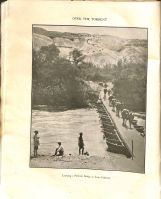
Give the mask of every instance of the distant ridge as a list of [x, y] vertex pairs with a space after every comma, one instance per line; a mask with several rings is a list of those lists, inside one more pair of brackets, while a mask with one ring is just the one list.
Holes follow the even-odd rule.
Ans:
[[85, 57], [85, 62], [90, 62], [94, 64], [99, 67], [103, 67], [106, 65], [112, 65], [116, 64], [120, 60], [127, 63], [146, 64], [147, 56], [147, 40], [131, 39], [125, 39], [114, 36], [108, 35], [98, 35], [86, 33], [72, 33], [68, 32], [48, 31], [42, 28], [38, 27], [33, 27], [33, 49], [38, 50], [43, 46], [47, 46], [53, 43], [59, 48], [60, 52], [60, 56], [64, 57], [68, 59], [72, 50], [76, 48], [82, 52]]

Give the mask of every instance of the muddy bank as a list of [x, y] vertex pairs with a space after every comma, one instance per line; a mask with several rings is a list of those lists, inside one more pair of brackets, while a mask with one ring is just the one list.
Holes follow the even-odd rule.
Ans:
[[87, 169], [100, 170], [119, 171], [133, 172], [144, 173], [144, 171], [139, 167], [138, 167], [132, 159], [128, 159], [124, 156], [123, 155], [111, 154], [108, 153], [107, 155], [103, 157], [95, 156], [89, 156], [75, 155], [60, 157], [54, 157], [43, 155], [37, 157], [39, 158], [31, 158], [30, 163], [30, 167], [33, 168], [45, 168], [64, 169]]

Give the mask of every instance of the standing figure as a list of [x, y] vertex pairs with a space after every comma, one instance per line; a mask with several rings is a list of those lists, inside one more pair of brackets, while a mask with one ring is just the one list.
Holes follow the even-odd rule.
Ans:
[[116, 103], [116, 116], [120, 117], [120, 111], [121, 113], [124, 108], [124, 104], [122, 102], [118, 101]]
[[83, 137], [83, 133], [81, 132], [79, 137], [78, 140], [79, 151], [79, 155], [83, 154], [82, 155], [85, 153], [84, 152], [84, 144]]
[[108, 92], [108, 96], [110, 96], [112, 92], [111, 89], [108, 89], [107, 92]]
[[104, 86], [106, 88], [109, 86], [105, 83]]
[[116, 101], [117, 100], [113, 98], [111, 104], [112, 102], [112, 108], [113, 106], [112, 111], [115, 112]]
[[110, 95], [108, 99], [109, 99], [109, 106], [113, 105], [112, 104], [113, 95]]
[[126, 127], [126, 123], [128, 119], [129, 115], [129, 110], [125, 109], [123, 109], [121, 115], [122, 113], [122, 117], [123, 121], [122, 125]]
[[104, 88], [104, 100], [106, 100], [106, 98], [107, 88]]
[[41, 144], [39, 142], [38, 131], [34, 131], [35, 134], [33, 138], [34, 148], [34, 157], [37, 157], [38, 153], [37, 154], [38, 148], [38, 146]]
[[128, 120], [129, 118], [129, 124], [131, 130], [132, 121], [134, 120], [134, 113], [133, 115], [132, 110], [131, 112], [130, 110], [129, 116]]
[[99, 105], [101, 102], [101, 97], [99, 95], [99, 98], [97, 102]]
[[63, 156], [64, 154], [64, 150], [62, 146], [61, 147], [61, 142], [58, 142], [58, 146], [55, 151], [55, 156]]

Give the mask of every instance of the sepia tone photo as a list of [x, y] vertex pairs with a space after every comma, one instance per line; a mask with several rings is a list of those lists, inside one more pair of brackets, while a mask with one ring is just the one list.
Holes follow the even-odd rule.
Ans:
[[125, 171], [130, 172], [145, 173], [146, 116], [146, 99], [147, 77], [148, 43], [148, 30], [144, 28], [128, 27], [61, 26], [47, 25], [33, 25], [32, 30], [32, 85], [31, 100], [32, 104], [31, 117], [30, 148], [30, 167], [35, 168], [76, 169], [91, 169], [115, 171]]

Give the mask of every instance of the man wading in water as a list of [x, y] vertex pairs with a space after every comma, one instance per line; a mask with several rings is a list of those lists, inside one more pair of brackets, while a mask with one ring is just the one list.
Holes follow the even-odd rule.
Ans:
[[84, 152], [84, 144], [83, 137], [83, 133], [80, 133], [80, 135], [78, 139], [79, 153], [80, 156], [82, 154], [83, 156]]

